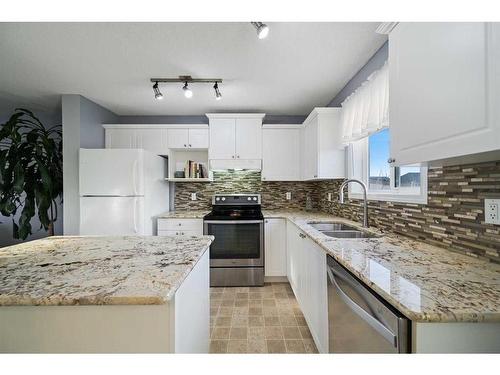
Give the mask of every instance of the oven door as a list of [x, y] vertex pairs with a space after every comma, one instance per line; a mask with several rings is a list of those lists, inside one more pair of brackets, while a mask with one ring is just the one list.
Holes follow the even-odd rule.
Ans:
[[264, 227], [263, 220], [206, 220], [204, 223], [204, 234], [213, 235], [215, 238], [210, 247], [210, 265], [213, 267], [226, 267], [231, 266], [235, 267], [264, 266]]

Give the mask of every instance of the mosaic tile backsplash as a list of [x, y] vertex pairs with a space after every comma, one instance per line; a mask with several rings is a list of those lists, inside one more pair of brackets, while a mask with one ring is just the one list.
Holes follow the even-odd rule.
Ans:
[[[500, 264], [500, 226], [484, 224], [484, 198], [500, 197], [500, 161], [486, 163], [434, 168], [428, 170], [428, 201], [427, 205], [391, 202], [369, 201], [370, 226], [403, 235], [451, 250], [487, 259]], [[343, 206], [337, 202], [338, 190], [342, 180], [335, 180], [316, 182], [261, 182], [260, 172], [250, 171], [236, 171], [232, 172], [215, 172], [213, 183], [175, 183], [175, 210], [196, 209], [211, 209], [211, 198], [214, 193], [261, 193], [263, 209], [305, 209], [307, 201], [309, 208], [326, 212], [353, 220], [361, 220], [362, 206], [358, 200], [348, 200]], [[328, 192], [335, 193], [333, 202], [326, 201]], [[198, 201], [190, 201], [191, 192], [197, 192]], [[292, 192], [292, 201], [285, 200], [285, 192]]]

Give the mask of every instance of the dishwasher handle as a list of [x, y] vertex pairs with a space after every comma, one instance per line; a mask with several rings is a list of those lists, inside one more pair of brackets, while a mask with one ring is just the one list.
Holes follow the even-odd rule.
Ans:
[[367, 312], [354, 301], [341, 289], [336, 280], [334, 275], [336, 272], [335, 270], [328, 266], [327, 271], [330, 281], [338, 293], [340, 297], [347, 306], [363, 320], [367, 323], [382, 336], [395, 347], [397, 347], [397, 336], [393, 332], [377, 319], [373, 316]]

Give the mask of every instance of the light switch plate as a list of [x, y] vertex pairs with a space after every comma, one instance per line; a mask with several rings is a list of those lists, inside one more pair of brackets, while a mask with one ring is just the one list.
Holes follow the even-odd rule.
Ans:
[[291, 192], [286, 192], [286, 200], [291, 200]]
[[332, 193], [327, 193], [327, 201], [330, 202], [332, 201]]
[[196, 201], [197, 199], [197, 193], [191, 193], [191, 199], [192, 201]]
[[485, 223], [500, 225], [500, 199], [485, 199]]

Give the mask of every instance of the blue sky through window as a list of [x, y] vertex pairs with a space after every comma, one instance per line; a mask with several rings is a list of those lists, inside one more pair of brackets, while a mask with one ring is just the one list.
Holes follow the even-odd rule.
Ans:
[[390, 167], [387, 161], [389, 157], [390, 150], [389, 149], [389, 129], [384, 129], [372, 135], [369, 138], [369, 163], [370, 161], [369, 169], [369, 173], [370, 177], [390, 177]]

